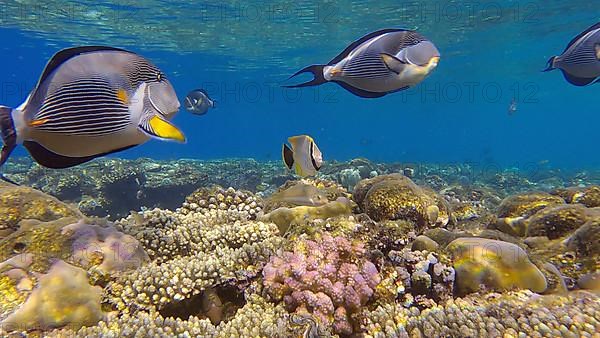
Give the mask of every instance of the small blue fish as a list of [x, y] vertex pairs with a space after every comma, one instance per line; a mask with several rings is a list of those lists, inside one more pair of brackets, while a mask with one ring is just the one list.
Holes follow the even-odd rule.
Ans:
[[206, 114], [209, 109], [212, 108], [214, 109], [216, 106], [216, 102], [209, 97], [207, 92], [203, 89], [197, 89], [190, 92], [186, 97], [184, 101], [184, 106], [186, 110], [193, 114], [198, 115], [202, 115]]
[[517, 110], [518, 109], [517, 105], [517, 101], [513, 98], [510, 103], [508, 109], [508, 113], [509, 115], [513, 115]]
[[548, 60], [546, 69], [542, 70], [545, 72], [556, 69], [560, 69], [568, 82], [576, 86], [584, 86], [596, 82], [600, 77], [600, 22], [587, 29], [571, 40], [561, 55], [552, 57]]

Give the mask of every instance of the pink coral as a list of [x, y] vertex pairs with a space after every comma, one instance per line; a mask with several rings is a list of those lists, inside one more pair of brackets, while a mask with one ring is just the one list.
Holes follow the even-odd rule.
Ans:
[[362, 243], [352, 242], [342, 237], [333, 237], [326, 234], [318, 241], [307, 240], [296, 243], [293, 252], [284, 252], [280, 255], [272, 258], [263, 270], [264, 284], [267, 291], [274, 299], [283, 300], [290, 311], [301, 312], [310, 312], [322, 323], [333, 326], [335, 333], [348, 336], [354, 332], [351, 320], [352, 314], [369, 301], [381, 279], [376, 266], [364, 258], [365, 250]]

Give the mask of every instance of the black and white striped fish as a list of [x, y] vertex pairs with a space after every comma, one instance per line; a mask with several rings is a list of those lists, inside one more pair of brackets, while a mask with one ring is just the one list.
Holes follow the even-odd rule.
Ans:
[[63, 168], [74, 166], [100, 156], [126, 149], [145, 142], [153, 137], [165, 140], [185, 142], [185, 135], [169, 122], [178, 110], [180, 105], [173, 87], [160, 70], [146, 59], [132, 52], [110, 47], [88, 46], [61, 50], [52, 57], [46, 66], [36, 86], [23, 104], [17, 108], [0, 107], [0, 128], [4, 144], [0, 157], [0, 166], [4, 164], [17, 144], [23, 144], [35, 160], [44, 167]]
[[326, 65], [312, 65], [304, 68], [290, 77], [309, 72], [313, 74], [314, 79], [301, 84], [285, 86], [291, 88], [319, 85], [328, 82], [335, 82], [347, 90], [360, 97], [371, 98], [381, 97], [389, 93], [407, 89], [423, 81], [438, 64], [441, 55], [433, 43], [415, 31], [400, 29], [384, 29], [369, 34], [354, 42]]
[[556, 69], [560, 69], [568, 82], [576, 86], [584, 86], [596, 82], [600, 79], [600, 22], [587, 29], [571, 40], [561, 55], [551, 57], [547, 63], [547, 68], [543, 71], [548, 71]]

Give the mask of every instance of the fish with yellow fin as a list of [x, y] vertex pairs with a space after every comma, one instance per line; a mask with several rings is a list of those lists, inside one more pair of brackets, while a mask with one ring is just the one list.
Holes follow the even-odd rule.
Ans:
[[0, 167], [4, 164], [17, 144], [22, 144], [38, 164], [51, 168], [66, 168], [89, 161], [97, 157], [127, 149], [145, 142], [152, 138], [182, 142], [186, 142], [183, 133], [169, 121], [179, 109], [180, 105], [173, 87], [161, 70], [144, 58], [132, 52], [117, 48], [100, 46], [85, 46], [61, 50], [50, 59], [34, 89], [23, 104], [16, 108], [0, 107], [0, 129], [4, 145], [0, 154]]
[[291, 148], [287, 144], [283, 144], [282, 154], [284, 163], [288, 169], [293, 170], [301, 177], [314, 176], [321, 168], [323, 161], [322, 155], [313, 138], [307, 135], [300, 135], [298, 136], [293, 136], [288, 138]]

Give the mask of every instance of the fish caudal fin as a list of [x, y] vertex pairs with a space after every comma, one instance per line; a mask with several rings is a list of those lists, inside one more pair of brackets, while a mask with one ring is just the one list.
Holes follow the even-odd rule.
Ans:
[[555, 69], [554, 62], [556, 57], [554, 56], [547, 61], [546, 69], [542, 70], [542, 72], [547, 72]]
[[314, 86], [322, 84], [328, 82], [325, 78], [323, 72], [325, 65], [312, 65], [304, 68], [294, 74], [288, 78], [288, 80], [300, 74], [307, 73], [311, 73], [314, 77], [312, 80], [302, 83], [294, 85], [285, 85], [282, 87], [289, 88], [297, 88], [301, 87]]
[[169, 122], [162, 118], [157, 115], [155, 115], [143, 121], [139, 126], [139, 128], [149, 135], [163, 140], [170, 140], [182, 143], [186, 143], [186, 139], [184, 135], [179, 129]]
[[[0, 106], [0, 131], [3, 143], [3, 145], [0, 151], [0, 168], [5, 164], [13, 150], [15, 149], [17, 141], [17, 137], [16, 132], [11, 114], [12, 110], [10, 107]], [[7, 178], [0, 172], [0, 179], [13, 184], [17, 184], [11, 180]]]
[[287, 168], [291, 170], [293, 168], [294, 162], [293, 155], [293, 151], [285, 144], [283, 144], [282, 155], [283, 161]]

